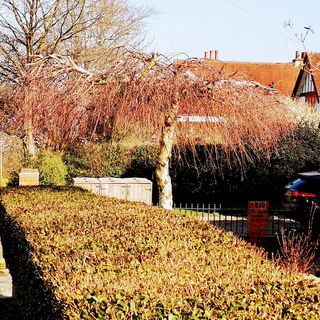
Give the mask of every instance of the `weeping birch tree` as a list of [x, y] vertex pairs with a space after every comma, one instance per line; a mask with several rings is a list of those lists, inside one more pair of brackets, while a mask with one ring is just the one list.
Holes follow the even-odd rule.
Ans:
[[151, 136], [159, 145], [159, 152], [156, 167], [156, 175], [160, 198], [159, 202], [161, 207], [172, 209], [172, 186], [169, 170], [173, 145], [183, 154], [183, 150], [190, 150], [196, 155], [198, 145], [207, 147], [207, 162], [209, 166], [217, 166], [216, 159], [219, 152], [223, 152], [227, 160], [231, 164], [231, 157], [236, 157], [239, 165], [251, 160], [252, 151], [257, 157], [268, 154], [271, 149], [276, 148], [278, 139], [289, 132], [292, 126], [292, 119], [288, 110], [281, 97], [271, 90], [252, 82], [235, 80], [230, 77], [216, 73], [210, 66], [203, 61], [188, 61], [173, 64], [164, 57], [156, 55], [148, 56], [131, 53], [121, 68], [121, 77], [107, 83], [101, 87], [101, 92], [97, 95], [105, 97], [100, 107], [102, 112], [111, 111], [106, 113], [107, 119], [99, 113], [98, 120], [94, 127], [98, 128], [103, 124], [109, 122], [111, 117], [113, 126], [112, 133], [114, 140], [126, 134], [134, 136], [141, 141], [150, 141]]
[[101, 73], [87, 70], [76, 63], [73, 59], [62, 56], [52, 55], [44, 59], [40, 57], [35, 63], [28, 91], [21, 87], [10, 104], [15, 113], [15, 124], [16, 129], [22, 126], [24, 120], [21, 105], [26, 103], [32, 108], [34, 132], [37, 143], [44, 148], [57, 149], [61, 150], [73, 144], [107, 138], [115, 142], [131, 137], [138, 142], [151, 142], [160, 145], [156, 168], [156, 174], [161, 206], [168, 209], [172, 209], [172, 189], [169, 169], [173, 145], [179, 150], [192, 150], [196, 156], [198, 145], [207, 147], [207, 154], [208, 165], [215, 166], [217, 153], [222, 151], [227, 161], [236, 156], [240, 165], [249, 160], [253, 152], [258, 157], [276, 147], [278, 139], [290, 131], [292, 123], [290, 112], [280, 96], [271, 90], [250, 82], [235, 80], [225, 75], [218, 74], [204, 61], [187, 61], [173, 64], [164, 57], [156, 54], [149, 55], [128, 51]]

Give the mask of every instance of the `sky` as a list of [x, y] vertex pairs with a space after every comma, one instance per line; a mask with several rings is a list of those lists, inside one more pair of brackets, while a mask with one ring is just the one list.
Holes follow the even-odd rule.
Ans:
[[[147, 51], [154, 51], [162, 53], [170, 57], [192, 57], [203, 58], [205, 51], [214, 50], [219, 50], [219, 59], [225, 61], [290, 62], [294, 57], [296, 51], [303, 51], [320, 52], [320, 0], [176, 0], [130, 0], [134, 5], [152, 8], [157, 12], [146, 21], [146, 25], [148, 44]], [[307, 31], [306, 27], [310, 27], [314, 31], [308, 33], [304, 41], [302, 41]]]

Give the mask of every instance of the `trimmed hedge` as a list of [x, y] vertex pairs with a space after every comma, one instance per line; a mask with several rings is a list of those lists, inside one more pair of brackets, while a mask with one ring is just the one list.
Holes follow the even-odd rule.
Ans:
[[[320, 169], [320, 129], [302, 125], [294, 129], [291, 136], [279, 142], [278, 148], [277, 152], [272, 153], [269, 160], [258, 161], [252, 153], [252, 161], [246, 164], [244, 171], [235, 160], [231, 168], [229, 167], [222, 153], [216, 160], [217, 169], [213, 170], [206, 162], [205, 156], [205, 151], [202, 146], [197, 147], [199, 153], [195, 159], [193, 154], [186, 154], [184, 160], [179, 162], [176, 158], [172, 159], [171, 169], [172, 179], [174, 186], [174, 197], [176, 202], [213, 203], [223, 203], [229, 205], [233, 205], [243, 204], [250, 200], [267, 200], [276, 205], [280, 204], [285, 191], [285, 185], [296, 176], [298, 172], [315, 170]], [[198, 166], [193, 165], [195, 160]], [[215, 151], [215, 145], [211, 147]]]
[[101, 197], [75, 189], [55, 189], [23, 188], [6, 191], [2, 196], [1, 234], [7, 259], [17, 287], [16, 293], [26, 319], [235, 319], [320, 319], [320, 284], [310, 280], [305, 280], [303, 275], [291, 273], [280, 269], [275, 263], [267, 260], [265, 253], [237, 238], [195, 218], [149, 206]]
[[[251, 156], [251, 162], [246, 163], [245, 169], [240, 167], [236, 155], [230, 154], [234, 160], [231, 168], [226, 161], [224, 152], [219, 152], [219, 146], [211, 146], [216, 168], [212, 169], [205, 156], [207, 151], [203, 146], [197, 146], [197, 156], [187, 150], [181, 155], [176, 149], [173, 153], [170, 170], [172, 179], [174, 199], [176, 203], [182, 202], [205, 203], [221, 203], [229, 205], [242, 205], [250, 200], [267, 200], [276, 205], [281, 203], [284, 192], [284, 187], [298, 172], [312, 170], [320, 168], [320, 130], [306, 125], [300, 125], [294, 129], [291, 136], [279, 142], [278, 150], [270, 155], [270, 160], [258, 161], [253, 153]], [[69, 181], [75, 176], [101, 177], [105, 176], [126, 177], [130, 176], [143, 177], [153, 180], [153, 201], [158, 202], [155, 175], [155, 169], [158, 146], [149, 144], [134, 146], [103, 143], [101, 144], [89, 144], [78, 146], [75, 150], [66, 152], [64, 158], [68, 167]], [[266, 154], [262, 158], [266, 159]]]

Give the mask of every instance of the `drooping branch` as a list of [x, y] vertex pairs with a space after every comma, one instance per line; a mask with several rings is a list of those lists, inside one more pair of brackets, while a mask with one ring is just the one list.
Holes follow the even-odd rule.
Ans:
[[[274, 92], [250, 82], [235, 80], [230, 77], [224, 78], [202, 61], [187, 61], [177, 64], [173, 64], [161, 55], [148, 55], [124, 50], [122, 57], [108, 66], [107, 70], [89, 71], [75, 62], [72, 58], [54, 54], [46, 57], [37, 56], [30, 65], [30, 71], [24, 85], [17, 92], [14, 104], [16, 129], [23, 124], [23, 110], [32, 106], [32, 115], [33, 131], [37, 144], [45, 148], [60, 149], [84, 141], [109, 138], [115, 141], [131, 140], [151, 141], [160, 145], [157, 166], [157, 175], [161, 204], [169, 209], [172, 205], [171, 182], [169, 172], [169, 163], [173, 144], [181, 150], [191, 150], [195, 153], [198, 145], [208, 146], [219, 145], [219, 150], [225, 150], [227, 159], [232, 152], [238, 152], [239, 163], [245, 160], [252, 150], [258, 155], [263, 151], [275, 147], [279, 137], [289, 131], [292, 123], [288, 110], [278, 95]], [[207, 158], [214, 160], [214, 154]], [[186, 119], [179, 123], [178, 119]]]

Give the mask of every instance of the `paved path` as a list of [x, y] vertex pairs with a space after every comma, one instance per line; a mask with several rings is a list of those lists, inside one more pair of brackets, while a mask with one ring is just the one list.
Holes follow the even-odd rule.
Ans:
[[0, 241], [0, 299], [5, 298], [12, 298], [12, 279], [10, 274], [7, 268], [6, 267], [5, 261], [3, 257], [3, 250], [1, 242], [1, 238]]
[[17, 310], [18, 310], [13, 298], [12, 287], [12, 279], [8, 269], [6, 268], [6, 264], [3, 255], [3, 249], [1, 243], [1, 237], [0, 240], [0, 320], [17, 320], [22, 319], [18, 314]]

